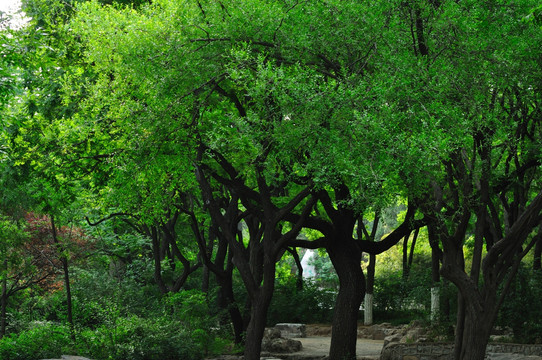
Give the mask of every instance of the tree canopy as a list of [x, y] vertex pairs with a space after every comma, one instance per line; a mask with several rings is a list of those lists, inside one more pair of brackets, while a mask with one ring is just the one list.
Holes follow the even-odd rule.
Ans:
[[[258, 359], [267, 311], [274, 291], [277, 261], [297, 247], [324, 248], [329, 254], [341, 282], [333, 322], [336, 329], [330, 355], [332, 359], [355, 358], [357, 314], [366, 286], [361, 264], [363, 253], [379, 254], [404, 239], [426, 226], [439, 272], [459, 289], [456, 359], [483, 359], [491, 327], [523, 258], [534, 248], [540, 259], [541, 240], [536, 230], [542, 222], [541, 166], [542, 162], [541, 86], [542, 82], [540, 6], [536, 1], [520, 0], [511, 2], [399, 1], [388, 2], [267, 0], [263, 1], [79, 1], [27, 0], [24, 5], [31, 22], [17, 31], [2, 31], [0, 39], [10, 55], [0, 58], [2, 131], [0, 135], [0, 171], [7, 214], [16, 209], [40, 212], [65, 225], [87, 217], [87, 224], [96, 227], [108, 222], [112, 240], [130, 231], [149, 239], [147, 255], [152, 259], [154, 280], [163, 294], [178, 292], [196, 271], [213, 272], [240, 342], [246, 330], [245, 358]], [[407, 204], [404, 219], [382, 239], [375, 239], [380, 213], [399, 203]], [[241, 278], [250, 301], [250, 315], [243, 320], [233, 294], [234, 267]], [[471, 267], [466, 269], [464, 245], [473, 244]], [[367, 218], [375, 220], [370, 232]], [[67, 257], [62, 257], [67, 278]], [[304, 231], [315, 236], [301, 238]]]

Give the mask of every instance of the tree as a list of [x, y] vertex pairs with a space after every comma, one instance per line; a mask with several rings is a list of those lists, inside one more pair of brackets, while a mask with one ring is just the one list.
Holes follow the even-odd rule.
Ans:
[[32, 260], [28, 261], [21, 247], [25, 235], [17, 222], [2, 215], [0, 219], [0, 237], [0, 252], [2, 260], [1, 279], [2, 285], [1, 295], [0, 324], [0, 339], [6, 334], [8, 301], [10, 297], [19, 291], [23, 290], [41, 281], [49, 275], [47, 272], [44, 274], [33, 274], [34, 270]]
[[[416, 181], [427, 200], [420, 203], [434, 230], [433, 235], [441, 242], [443, 252], [441, 273], [458, 287], [460, 295], [456, 333], [455, 358], [460, 359], [482, 359], [498, 309], [521, 259], [534, 244], [530, 233], [540, 224], [540, 146], [535, 144], [540, 128], [534, 114], [538, 114], [540, 74], [535, 43], [540, 40], [540, 28], [521, 21], [534, 5], [529, 2], [519, 2], [509, 7], [477, 2], [468, 8], [452, 2], [416, 2], [403, 6], [394, 21], [394, 29], [403, 29], [403, 34], [411, 34], [410, 46], [406, 47], [395, 34], [390, 34], [396, 41], [395, 49], [404, 49], [403, 55], [391, 56], [389, 69], [397, 68], [398, 81], [386, 83], [382, 89], [387, 89], [386, 101], [396, 113], [408, 120], [404, 134], [416, 134], [420, 146], [427, 150], [423, 158], [428, 160], [420, 172], [431, 181]], [[471, 272], [465, 269], [463, 245], [471, 235], [474, 245]], [[502, 283], [503, 291], [497, 292]]]

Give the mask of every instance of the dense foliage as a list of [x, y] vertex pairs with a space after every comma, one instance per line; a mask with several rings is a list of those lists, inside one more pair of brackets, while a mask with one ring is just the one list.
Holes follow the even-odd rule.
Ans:
[[[411, 1], [171, 0], [141, 1], [26, 0], [22, 3], [30, 22], [16, 30], [0, 23], [0, 118], [0, 206], [1, 358], [55, 357], [66, 351], [99, 359], [195, 359], [214, 353], [243, 351], [247, 360], [259, 359], [264, 328], [276, 322], [331, 322], [334, 327], [330, 359], [354, 359], [359, 309], [366, 294], [364, 312], [369, 314], [374, 293], [375, 320], [424, 318], [448, 327], [456, 318], [455, 359], [482, 359], [494, 323], [512, 328], [517, 341], [539, 341], [541, 331], [535, 306], [529, 314], [514, 311], [539, 298], [542, 243], [542, 32], [539, 3], [533, 0], [501, 1]], [[304, 248], [318, 249], [316, 279], [303, 280], [299, 250]], [[440, 311], [431, 295], [440, 291]]]

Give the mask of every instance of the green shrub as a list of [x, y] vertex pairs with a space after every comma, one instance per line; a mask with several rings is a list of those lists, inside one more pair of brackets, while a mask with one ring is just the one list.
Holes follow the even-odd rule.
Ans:
[[318, 287], [318, 283], [305, 280], [304, 285], [302, 290], [298, 290], [296, 286], [296, 278], [292, 276], [290, 277], [281, 279], [281, 282], [277, 283], [276, 287], [268, 313], [267, 323], [271, 325], [282, 322], [324, 323], [331, 321], [336, 294], [333, 290]]
[[187, 360], [203, 358], [203, 351], [193, 340], [188, 332], [179, 328], [179, 324], [163, 318], [153, 319], [145, 319], [133, 316], [129, 318], [119, 318], [114, 326], [103, 326], [93, 330], [85, 330], [79, 334], [79, 353], [97, 360]]
[[28, 329], [17, 334], [12, 334], [0, 340], [0, 359], [5, 360], [27, 360], [51, 358], [59, 358], [61, 354], [72, 352], [72, 342], [70, 336], [70, 332], [68, 327], [47, 322], [42, 323], [34, 323]]
[[430, 293], [431, 283], [431, 275], [430, 268], [424, 268], [420, 266], [416, 266], [412, 268], [408, 277], [404, 278], [401, 271], [390, 271], [382, 272], [375, 277], [374, 296], [374, 320], [390, 322], [395, 324], [408, 323], [413, 320], [429, 319], [431, 297]]
[[173, 314], [173, 318], [181, 324], [185, 330], [189, 332], [192, 340], [201, 351], [206, 355], [212, 353], [221, 353], [231, 342], [231, 328], [222, 328], [219, 324], [220, 312], [212, 316], [207, 294], [199, 290], [193, 289], [170, 294], [165, 298], [167, 305], [171, 307]]
[[514, 335], [514, 341], [524, 343], [542, 343], [542, 324], [539, 319], [542, 319], [542, 271], [533, 271], [523, 265], [519, 270], [511, 285], [509, 294], [505, 298], [499, 314], [497, 325], [511, 327]]

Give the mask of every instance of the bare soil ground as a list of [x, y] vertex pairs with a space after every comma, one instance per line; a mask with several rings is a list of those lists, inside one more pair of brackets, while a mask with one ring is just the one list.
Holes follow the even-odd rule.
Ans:
[[[294, 354], [300, 358], [311, 358], [329, 356], [330, 336], [309, 336], [295, 339], [301, 341], [303, 347], [301, 351]], [[379, 359], [383, 345], [383, 341], [379, 340], [357, 339], [357, 348], [356, 352], [358, 360], [364, 359]]]

